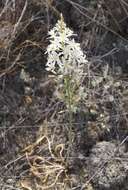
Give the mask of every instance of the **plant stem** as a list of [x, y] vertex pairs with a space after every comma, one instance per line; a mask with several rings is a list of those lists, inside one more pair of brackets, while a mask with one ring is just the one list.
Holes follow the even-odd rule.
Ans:
[[71, 77], [70, 76], [66, 76], [65, 81], [65, 85], [66, 97], [66, 101], [68, 106], [69, 116], [69, 131], [68, 135], [69, 141], [69, 145], [68, 149], [67, 158], [69, 157], [70, 150], [72, 147], [72, 138], [73, 140], [72, 135], [72, 92], [71, 81]]

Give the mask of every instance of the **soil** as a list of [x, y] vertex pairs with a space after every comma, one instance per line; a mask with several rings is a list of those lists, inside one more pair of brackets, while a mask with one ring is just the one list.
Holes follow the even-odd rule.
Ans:
[[[0, 27], [0, 128], [0, 190], [22, 190], [63, 189], [68, 190], [72, 189], [83, 190], [128, 190], [128, 95], [128, 19], [127, 17], [128, 5], [126, 0], [118, 2], [114, 0], [108, 1], [98, 1], [92, 0], [88, 1], [82, 0], [51, 0], [47, 1], [35, 0], [30, 1], [25, 5], [25, 0], [19, 0], [11, 2], [0, 17], [1, 22]], [[74, 139], [69, 155], [68, 159], [64, 159], [67, 152], [68, 142], [68, 116], [64, 111], [65, 107], [63, 103], [59, 101], [54, 97], [55, 83], [52, 76], [45, 70], [45, 66], [47, 59], [45, 52], [48, 44], [48, 32], [54, 25], [59, 17], [59, 13], [62, 13], [67, 24], [78, 36], [75, 40], [80, 42], [82, 50], [85, 52], [90, 63], [90, 70], [94, 78], [104, 74], [108, 67], [108, 72], [106, 77], [99, 84], [98, 88], [86, 88], [90, 95], [85, 105], [82, 105], [83, 110], [78, 112], [73, 115], [73, 122], [72, 131]], [[7, 6], [3, 0], [0, 4], [0, 12]], [[55, 178], [58, 174], [58, 170], [61, 171], [57, 180], [60, 182], [54, 184]], [[46, 177], [48, 168], [51, 173], [49, 175], [49, 181]], [[41, 171], [43, 174], [43, 182], [42, 184], [40, 176]], [[55, 171], [49, 169], [51, 162]], [[45, 183], [44, 179], [46, 179], [46, 185], [43, 189]], [[19, 19], [22, 14], [21, 21]], [[40, 166], [40, 170], [36, 169]], [[57, 166], [59, 169], [56, 171]], [[43, 166], [47, 166], [47, 169]], [[50, 157], [50, 159], [45, 158]]]

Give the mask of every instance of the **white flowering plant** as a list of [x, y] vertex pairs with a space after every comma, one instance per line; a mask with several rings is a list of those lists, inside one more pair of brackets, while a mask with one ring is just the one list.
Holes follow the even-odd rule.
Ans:
[[76, 42], [73, 38], [74, 34], [73, 31], [68, 28], [65, 23], [62, 15], [61, 14], [61, 19], [57, 22], [54, 28], [49, 31], [49, 36], [50, 44], [48, 45], [46, 53], [47, 53], [48, 58], [46, 66], [46, 70], [51, 72], [55, 74], [56, 78], [57, 85], [56, 89], [56, 93], [57, 98], [59, 98], [63, 100], [67, 107], [71, 112], [75, 112], [77, 110], [77, 106], [80, 101], [84, 98], [86, 94], [84, 91], [83, 83], [83, 79], [85, 75], [85, 71], [84, 70], [87, 63], [86, 54], [85, 56], [80, 47], [80, 44]]

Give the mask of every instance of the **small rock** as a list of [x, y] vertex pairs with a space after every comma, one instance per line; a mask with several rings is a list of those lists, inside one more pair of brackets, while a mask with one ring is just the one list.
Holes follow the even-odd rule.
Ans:
[[128, 156], [128, 154], [126, 159], [126, 153], [123, 152], [119, 150], [117, 152], [117, 148], [115, 144], [110, 142], [107, 142], [103, 141], [105, 142], [100, 142], [95, 145], [91, 152], [88, 166], [90, 175], [90, 177], [94, 176], [92, 180], [93, 185], [96, 190], [128, 190], [128, 159], [127, 161]]

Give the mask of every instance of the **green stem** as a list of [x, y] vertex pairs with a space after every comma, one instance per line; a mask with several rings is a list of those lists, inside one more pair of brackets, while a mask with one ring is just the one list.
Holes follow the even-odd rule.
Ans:
[[65, 86], [66, 100], [68, 106], [69, 116], [69, 131], [68, 135], [69, 141], [69, 145], [67, 159], [69, 156], [70, 150], [72, 146], [72, 106], [71, 108], [72, 104], [72, 92], [71, 81], [70, 76], [66, 76], [65, 81]]

